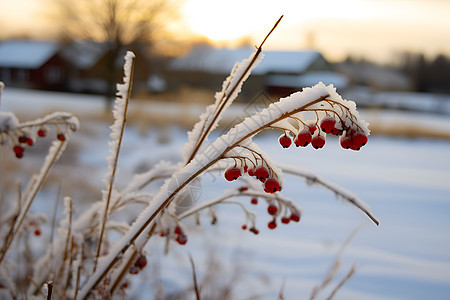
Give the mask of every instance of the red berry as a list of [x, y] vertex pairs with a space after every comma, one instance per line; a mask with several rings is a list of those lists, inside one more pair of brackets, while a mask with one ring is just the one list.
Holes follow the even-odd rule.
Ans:
[[290, 221], [291, 220], [295, 222], [299, 222], [300, 220], [300, 215], [294, 212], [292, 212], [290, 217]]
[[41, 231], [38, 229], [37, 228], [34, 232], [35, 237], [36, 236], [40, 236], [41, 235]]
[[22, 158], [23, 156], [24, 148], [21, 146], [17, 145], [13, 147], [13, 150], [17, 158]]
[[250, 231], [256, 235], [259, 234], [259, 230], [253, 227], [248, 230]]
[[323, 132], [327, 133], [331, 133], [335, 126], [336, 122], [336, 120], [332, 117], [329, 116], [325, 117], [321, 120], [320, 127], [321, 128]]
[[295, 144], [298, 148], [298, 146], [305, 147], [311, 142], [312, 138], [312, 136], [309, 130], [308, 129], [304, 129], [304, 130], [298, 133], [294, 141]]
[[312, 123], [308, 125], [309, 133], [310, 131], [311, 135], [314, 134], [315, 130], [316, 132], [316, 124], [314, 123]]
[[284, 148], [289, 148], [292, 143], [292, 141], [290, 137], [285, 133], [286, 134], [282, 134], [279, 138], [279, 141], [280, 145]]
[[41, 128], [41, 129], [38, 130], [37, 135], [40, 137], [45, 137], [46, 135], [46, 130]]
[[272, 204], [271, 203], [268, 207], [268, 209], [267, 209], [269, 214], [271, 215], [275, 215], [278, 211], [278, 209], [276, 205]]
[[129, 284], [126, 280], [125, 282], [124, 282], [120, 285], [119, 289], [123, 290], [127, 288], [128, 288]]
[[247, 224], [246, 226], [245, 224], [241, 226], [242, 230], [246, 230], [247, 228]]
[[338, 135], [342, 135], [344, 130], [343, 131], [342, 126], [340, 122], [338, 123], [336, 123], [334, 128], [331, 130], [331, 134], [338, 136]]
[[251, 200], [251, 204], [256, 205], [258, 204], [258, 199], [256, 198], [252, 198]]
[[250, 168], [250, 170], [249, 168], [247, 172], [248, 174], [248, 175], [252, 177], [253, 176], [255, 176], [255, 169], [254, 168]]
[[238, 191], [240, 192], [244, 192], [248, 190], [248, 187], [247, 186], [243, 186], [239, 188]]
[[285, 216], [281, 218], [281, 222], [284, 224], [289, 224], [289, 223], [291, 219], [288, 217]]
[[325, 144], [325, 138], [323, 136], [319, 135], [313, 137], [311, 141], [311, 145], [316, 149], [322, 148]]
[[267, 193], [274, 193], [281, 190], [281, 187], [279, 181], [274, 178], [268, 178], [264, 183], [264, 191]]
[[142, 270], [142, 269], [146, 267], [147, 263], [147, 260], [145, 256], [143, 255], [141, 255], [136, 261], [134, 265], [140, 269]]
[[181, 245], [185, 245], [187, 242], [187, 236], [183, 234], [180, 234], [176, 239], [177, 242]]
[[227, 169], [224, 174], [224, 177], [227, 179], [225, 180], [232, 181], [237, 179], [242, 175], [241, 173], [241, 169], [236, 167], [232, 167], [232, 168]]
[[358, 132], [359, 133], [354, 134], [351, 139], [352, 140], [351, 147], [349, 147], [353, 150], [358, 150], [367, 143], [368, 139], [366, 135], [362, 133]]
[[18, 142], [22, 144], [25, 143], [26, 143], [27, 137], [28, 136], [23, 135], [18, 138]]
[[181, 227], [177, 226], [176, 226], [174, 230], [174, 233], [178, 235], [184, 234], [183, 233]]
[[260, 166], [255, 169], [255, 176], [262, 181], [269, 177], [269, 173], [267, 169], [263, 166]]
[[348, 136], [341, 136], [339, 139], [341, 147], [345, 149], [350, 149], [352, 142], [351, 138]]
[[58, 133], [57, 135], [57, 139], [61, 141], [65, 141], [66, 137], [65, 137], [64, 133]]
[[28, 144], [28, 146], [33, 146], [34, 142], [32, 138], [28, 137], [26, 139], [26, 144]]
[[272, 230], [276, 228], [277, 226], [276, 222], [277, 221], [273, 220], [272, 221], [268, 223], [268, 228]]

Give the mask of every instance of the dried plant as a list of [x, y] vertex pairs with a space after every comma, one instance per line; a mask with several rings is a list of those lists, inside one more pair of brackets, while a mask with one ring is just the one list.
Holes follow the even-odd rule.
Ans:
[[[75, 219], [72, 215], [72, 198], [65, 199], [65, 219], [59, 224], [55, 238], [45, 254], [36, 261], [25, 293], [28, 298], [51, 295], [54, 299], [108, 299], [116, 292], [126, 290], [128, 274], [138, 274], [147, 264], [146, 254], [143, 248], [154, 236], [166, 237], [168, 246], [174, 241], [183, 246], [188, 240], [188, 232], [181, 220], [204, 210], [208, 211], [213, 223], [217, 217], [214, 207], [218, 204], [232, 204], [241, 208], [245, 216], [242, 228], [258, 235], [256, 224], [257, 215], [240, 198], [250, 198], [253, 204], [266, 200], [268, 213], [272, 218], [267, 227], [274, 229], [278, 222], [287, 223], [301, 221], [301, 209], [295, 202], [279, 193], [284, 187], [283, 172], [304, 178], [309, 182], [321, 185], [358, 208], [378, 225], [368, 206], [352, 193], [306, 170], [292, 166], [281, 165], [275, 162], [251, 139], [263, 130], [277, 130], [282, 132], [278, 141], [284, 149], [294, 144], [298, 147], [305, 147], [310, 144], [317, 149], [323, 147], [328, 134], [340, 136], [340, 145], [346, 149], [358, 150], [366, 144], [369, 133], [368, 124], [360, 118], [354, 102], [342, 99], [333, 86], [326, 86], [322, 83], [295, 93], [272, 104], [263, 110], [237, 124], [225, 134], [207, 145], [209, 134], [217, 127], [223, 113], [237, 97], [244, 82], [263, 58], [262, 47], [279, 22], [280, 18], [260, 45], [250, 57], [235, 64], [229, 77], [224, 81], [221, 92], [216, 93], [215, 103], [209, 106], [188, 136], [188, 141], [182, 150], [184, 162], [175, 164], [162, 161], [146, 172], [135, 175], [123, 189], [118, 189], [114, 179], [120, 159], [119, 155], [126, 122], [127, 109], [130, 98], [134, 60], [134, 53], [128, 52], [125, 57], [124, 83], [119, 85], [115, 104], [110, 146], [112, 154], [108, 160], [109, 169], [105, 177], [106, 188], [102, 200], [94, 203]], [[18, 206], [2, 219], [2, 232], [4, 239], [0, 254], [1, 282], [10, 293], [16, 297], [20, 294], [9, 275], [8, 251], [20, 231], [24, 218], [29, 217], [28, 209], [52, 166], [67, 145], [69, 129], [73, 131], [78, 127], [77, 119], [68, 113], [56, 113], [31, 122], [20, 123], [13, 114], [1, 112], [0, 117], [0, 142], [13, 148], [15, 155], [19, 158], [23, 156], [25, 148], [31, 146], [39, 136], [47, 134], [49, 128], [56, 127], [57, 139], [51, 147], [40, 174], [35, 176], [19, 198]], [[239, 180], [243, 182], [243, 187], [226, 191], [219, 197], [201, 202], [192, 201], [192, 190], [199, 185], [203, 174], [222, 171], [227, 181]], [[118, 222], [112, 217], [117, 214], [127, 214], [134, 220], [130, 223]], [[146, 188], [161, 180], [165, 180], [155, 193]], [[139, 204], [144, 208], [138, 213], [127, 208], [132, 204]], [[122, 235], [118, 240], [111, 239], [112, 230]], [[200, 291], [196, 289], [196, 296], [200, 299]], [[42, 285], [48, 287], [43, 293]]]

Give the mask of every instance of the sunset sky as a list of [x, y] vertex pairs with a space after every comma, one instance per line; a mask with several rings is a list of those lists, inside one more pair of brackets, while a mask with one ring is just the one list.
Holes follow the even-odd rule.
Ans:
[[[284, 49], [293, 50], [314, 47], [321, 51], [329, 60], [335, 61], [345, 58], [348, 54], [391, 63], [399, 53], [406, 51], [422, 52], [428, 55], [443, 53], [450, 55], [450, 1], [446, 0], [323, 0], [317, 1], [285, 0], [185, 0], [180, 2], [181, 19], [173, 24], [172, 28], [184, 36], [203, 35], [219, 45], [232, 45], [234, 41], [244, 38], [250, 39], [257, 45], [281, 14], [285, 15], [283, 21], [267, 43], [266, 49]], [[33, 36], [48, 37], [55, 33], [56, 29], [48, 19], [47, 11], [50, 0], [0, 0], [0, 38], [25, 34]]]

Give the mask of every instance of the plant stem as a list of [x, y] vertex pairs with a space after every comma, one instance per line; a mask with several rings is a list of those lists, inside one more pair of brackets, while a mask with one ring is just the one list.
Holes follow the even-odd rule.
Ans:
[[186, 166], [193, 159], [206, 139], [210, 132], [212, 127], [221, 113], [231, 96], [242, 81], [251, 68], [262, 51], [262, 47], [268, 38], [278, 25], [283, 17], [283, 14], [277, 21], [261, 43], [252, 59], [234, 86], [233, 86], [228, 94], [224, 95], [220, 102], [220, 105], [213, 118], [213, 119], [208, 126], [206, 130], [204, 130], [195, 147], [194, 150], [186, 162]]
[[128, 242], [119, 250], [117, 252], [115, 256], [102, 271], [102, 273], [95, 277], [95, 271], [91, 278], [93, 282], [88, 281], [83, 289], [87, 293], [82, 296], [85, 300], [89, 293], [85, 289], [91, 290], [93, 288], [98, 284], [115, 264], [119, 260], [119, 256], [123, 255], [136, 240], [146, 229], [163, 209], [169, 205], [174, 198], [183, 188], [209, 168], [220, 160], [223, 159], [226, 154], [247, 139], [261, 131], [268, 128], [273, 124], [294, 114], [302, 111], [308, 107], [326, 99], [330, 95], [326, 94], [290, 112], [286, 112], [279, 117], [267, 123], [248, 133], [244, 136], [240, 138], [234, 143], [226, 148], [223, 152], [218, 155], [205, 165], [201, 167], [180, 184], [173, 192], [170, 192], [167, 197], [153, 212], [130, 238], [127, 239]]
[[120, 130], [120, 133], [114, 158], [113, 164], [112, 171], [109, 182], [108, 191], [102, 223], [100, 232], [98, 245], [95, 259], [94, 264], [93, 272], [95, 272], [97, 267], [98, 259], [100, 255], [101, 248], [103, 239], [106, 222], [108, 216], [109, 204], [110, 204], [115, 175], [116, 173], [119, 154], [123, 138], [129, 102], [131, 95], [134, 65], [134, 57], [131, 57], [131, 63], [130, 74], [128, 84], [127, 95], [125, 101], [125, 107], [123, 113], [123, 119]]

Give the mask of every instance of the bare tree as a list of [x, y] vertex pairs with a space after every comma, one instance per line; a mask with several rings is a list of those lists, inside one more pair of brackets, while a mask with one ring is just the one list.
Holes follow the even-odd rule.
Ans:
[[126, 48], [136, 51], [136, 47], [145, 47], [149, 50], [155, 42], [165, 37], [168, 23], [178, 17], [177, 4], [171, 0], [53, 0], [57, 17], [60, 21], [60, 32], [63, 39], [69, 41], [78, 39], [105, 42], [107, 46], [104, 64], [106, 66], [102, 72], [108, 84], [107, 98], [112, 99], [115, 92], [115, 84], [120, 76], [120, 64], [117, 64], [119, 54]]

